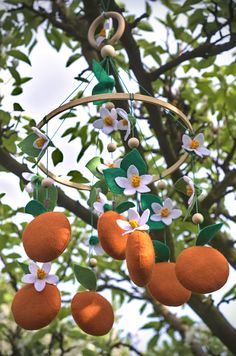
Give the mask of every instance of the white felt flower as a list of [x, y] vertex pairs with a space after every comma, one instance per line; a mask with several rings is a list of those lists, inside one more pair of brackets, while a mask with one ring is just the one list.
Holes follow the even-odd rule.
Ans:
[[31, 263], [29, 264], [29, 268], [30, 274], [25, 274], [27, 275], [23, 276], [22, 281], [24, 283], [30, 284], [34, 284], [36, 291], [40, 292], [45, 288], [46, 284], [46, 283], [53, 284], [57, 284], [59, 280], [57, 276], [53, 275], [50, 275], [49, 273], [51, 269], [51, 264], [52, 263], [48, 262], [43, 264], [41, 268], [35, 263]]
[[94, 127], [98, 129], [102, 130], [102, 132], [108, 135], [112, 132], [117, 130], [117, 122], [118, 124], [117, 118], [117, 114], [116, 109], [112, 108], [110, 112], [106, 107], [101, 107], [100, 112], [101, 119], [96, 120], [93, 124]]
[[124, 135], [124, 140], [127, 140], [128, 136], [129, 137], [131, 130], [131, 124], [129, 120], [127, 112], [124, 109], [120, 108], [116, 108], [117, 114], [123, 119], [119, 121], [117, 127], [120, 130], [125, 130], [126, 132], [125, 137]]
[[36, 175], [28, 172], [23, 172], [22, 175], [23, 178], [28, 181], [27, 185], [25, 187], [25, 191], [29, 193], [33, 193], [34, 189], [34, 184], [32, 180], [32, 178]]
[[104, 254], [104, 251], [102, 247], [98, 238], [99, 237], [93, 236], [91, 236], [88, 241], [89, 249], [89, 255], [90, 255], [93, 254], [91, 255], [97, 254], [95, 255], [100, 256]]
[[151, 190], [146, 186], [151, 183], [152, 179], [152, 175], [139, 175], [139, 172], [137, 168], [133, 165], [132, 165], [128, 168], [127, 173], [127, 178], [123, 177], [117, 177], [116, 176], [115, 181], [119, 187], [124, 188], [124, 194], [127, 195], [132, 195], [136, 193], [136, 192], [143, 193], [149, 192]]
[[44, 134], [36, 127], [32, 127], [32, 131], [39, 137], [33, 142], [33, 145], [36, 149], [43, 150], [47, 147], [50, 141], [48, 137]]
[[94, 204], [93, 202], [93, 206], [97, 213], [98, 212], [99, 214], [104, 213], [104, 205], [109, 203], [108, 202], [108, 201], [106, 197], [103, 193], [99, 192], [97, 200]]
[[109, 32], [112, 28], [112, 18], [108, 18], [110, 19], [106, 19], [104, 23], [103, 27], [99, 33], [96, 39], [96, 42], [99, 47], [100, 45], [100, 44], [108, 38], [109, 34]]
[[172, 220], [177, 218], [181, 216], [182, 213], [180, 209], [173, 209], [173, 204], [171, 199], [169, 198], [167, 198], [164, 202], [163, 206], [158, 203], [152, 203], [152, 205], [151, 206], [154, 212], [154, 214], [149, 218], [153, 221], [162, 221], [164, 224], [169, 225], [172, 223]]
[[186, 188], [186, 193], [189, 198], [188, 203], [188, 205], [191, 205], [192, 202], [195, 194], [195, 190], [194, 183], [188, 176], [183, 176], [183, 178], [187, 185]]
[[194, 152], [201, 157], [210, 155], [210, 151], [205, 147], [203, 146], [204, 140], [204, 136], [202, 133], [198, 133], [193, 139], [189, 136], [185, 134], [182, 137], [182, 141], [183, 145], [182, 146], [185, 150]]
[[150, 227], [146, 224], [149, 218], [150, 212], [150, 211], [151, 210], [147, 209], [143, 212], [141, 216], [139, 214], [134, 208], [130, 208], [128, 211], [128, 221], [119, 219], [116, 221], [120, 228], [126, 231], [121, 235], [125, 235], [130, 233], [136, 230], [148, 230], [149, 228]]
[[103, 173], [103, 170], [111, 168], [120, 168], [120, 164], [122, 160], [123, 159], [119, 159], [114, 161], [110, 159], [111, 160], [108, 160], [104, 161], [104, 163], [98, 166], [97, 169], [99, 171], [102, 173]]

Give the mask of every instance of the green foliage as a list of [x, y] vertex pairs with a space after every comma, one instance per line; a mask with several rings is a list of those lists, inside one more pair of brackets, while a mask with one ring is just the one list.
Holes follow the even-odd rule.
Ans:
[[96, 277], [94, 273], [91, 269], [82, 267], [76, 264], [74, 264], [74, 271], [77, 281], [85, 288], [91, 290], [96, 290], [96, 286], [97, 282]]

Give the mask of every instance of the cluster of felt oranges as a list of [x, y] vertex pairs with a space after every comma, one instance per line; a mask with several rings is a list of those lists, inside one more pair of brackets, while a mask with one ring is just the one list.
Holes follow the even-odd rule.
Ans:
[[[40, 215], [33, 219], [25, 228], [22, 239], [23, 245], [26, 253], [31, 260], [45, 263], [50, 262], [60, 256], [66, 248], [71, 238], [71, 229], [69, 221], [63, 213], [57, 212], [48, 212]], [[32, 281], [32, 284], [28, 284], [19, 290], [14, 297], [12, 304], [12, 311], [15, 322], [24, 329], [29, 330], [37, 330], [46, 326], [54, 320], [60, 310], [61, 304], [61, 298], [60, 293], [56, 285], [49, 283], [45, 283], [45, 287], [40, 291], [36, 290]], [[71, 304], [71, 310], [74, 320], [83, 331], [89, 334], [97, 336], [104, 335], [109, 332], [112, 327], [114, 320], [114, 316], [112, 306], [105, 298], [94, 291], [78, 292], [73, 298]], [[46, 273], [41, 267], [34, 272], [38, 281], [45, 278]]]
[[226, 283], [229, 273], [229, 266], [227, 260], [220, 252], [213, 248], [205, 246], [195, 246], [185, 249], [178, 257], [176, 263], [170, 262], [159, 262], [155, 263], [155, 252], [151, 238], [146, 232], [136, 230], [124, 236], [124, 231], [117, 225], [117, 219], [126, 219], [114, 211], [108, 211], [99, 216], [98, 227], [98, 234], [100, 242], [105, 252], [112, 257], [119, 260], [126, 260], [128, 270], [131, 280], [138, 286], [142, 287], [146, 286], [151, 295], [159, 302], [168, 306], [178, 306], [188, 301], [192, 292], [197, 293], [210, 293], [219, 289]]

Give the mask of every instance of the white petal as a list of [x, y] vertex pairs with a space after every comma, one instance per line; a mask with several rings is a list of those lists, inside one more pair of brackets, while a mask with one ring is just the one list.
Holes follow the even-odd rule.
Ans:
[[129, 166], [129, 167], [127, 171], [127, 176], [129, 179], [132, 178], [133, 175], [139, 176], [139, 172], [137, 168], [133, 165]]
[[104, 23], [103, 27], [105, 28], [103, 29], [110, 30], [112, 27], [112, 18], [107, 19]]
[[116, 168], [120, 168], [121, 163], [122, 159], [119, 159], [114, 162], [114, 167]]
[[186, 183], [191, 184], [189, 183], [193, 181], [187, 176], [183, 176], [183, 179]]
[[184, 134], [182, 137], [182, 141], [184, 148], [188, 148], [192, 140], [191, 139], [188, 135]]
[[99, 47], [100, 45], [105, 39], [106, 38], [102, 36], [98, 36], [96, 39], [96, 42]]
[[124, 125], [122, 121], [119, 121], [117, 125], [117, 129], [120, 130], [127, 130], [127, 125]]
[[161, 209], [162, 209], [162, 205], [158, 203], [152, 203], [151, 206], [154, 212], [156, 213], [160, 213]]
[[117, 121], [117, 112], [115, 108], [113, 108], [112, 107], [110, 116], [112, 117], [113, 121]]
[[46, 283], [45, 279], [41, 280], [37, 279], [34, 284], [35, 289], [39, 292], [41, 292], [45, 287]]
[[52, 275], [48, 275], [45, 279], [46, 282], [50, 284], [56, 284], [60, 281], [59, 280], [58, 276]]
[[200, 144], [201, 145], [203, 145], [204, 141], [204, 137], [203, 133], [201, 133], [197, 134], [194, 138], [194, 140], [198, 141]]
[[37, 271], [39, 268], [37, 264], [32, 262], [32, 263], [29, 264], [29, 270], [31, 273], [32, 274], [36, 275], [37, 273]]
[[119, 219], [115, 221], [117, 222], [117, 223], [120, 228], [126, 231], [129, 230], [130, 230], [131, 226], [128, 221]]
[[25, 187], [25, 191], [29, 193], [33, 193], [34, 189], [34, 187], [30, 181]]
[[97, 166], [97, 170], [101, 173], [103, 173], [103, 169], [104, 170], [109, 168], [104, 164], [99, 164], [101, 165]]
[[140, 220], [140, 226], [141, 226], [145, 225], [149, 218], [150, 214], [150, 210], [148, 209], [146, 209], [142, 214]]
[[102, 129], [104, 124], [103, 119], [100, 119], [96, 120], [93, 124], [94, 128], [101, 129]]
[[208, 148], [202, 147], [200, 147], [196, 150], [199, 151], [202, 155], [206, 156], [210, 156], [211, 153], [210, 150], [206, 149]]
[[164, 217], [162, 218], [162, 222], [167, 225], [170, 225], [172, 223], [172, 219], [170, 215], [168, 217]]
[[141, 184], [144, 185], [149, 185], [147, 184], [151, 183], [153, 177], [151, 176], [153, 175], [143, 175], [139, 177], [141, 178]]
[[41, 149], [42, 150], [46, 149], [47, 145], [48, 146], [50, 142], [48, 139], [43, 145]]
[[36, 278], [36, 276], [32, 274], [26, 274], [26, 275], [22, 277], [21, 281], [24, 283], [34, 283]]
[[100, 244], [99, 244], [95, 246], [93, 246], [93, 250], [94, 249], [96, 255], [99, 256], [103, 255], [104, 253], [104, 251]]
[[163, 207], [169, 209], [171, 211], [173, 207], [173, 204], [171, 199], [169, 198], [167, 198], [164, 202]]
[[42, 268], [47, 274], [50, 272], [51, 268], [51, 262], [46, 262], [48, 263], [43, 263]]
[[124, 137], [125, 142], [129, 136], [131, 132], [131, 128], [130, 123], [128, 123], [128, 127], [126, 133]]
[[139, 221], [140, 220], [140, 216], [136, 209], [134, 208], [129, 208], [128, 211], [128, 219], [131, 220], [135, 220]]
[[31, 178], [36, 174], [34, 174], [27, 172], [23, 172], [22, 175], [23, 178], [28, 181], [31, 181]]
[[149, 189], [148, 187], [144, 185], [140, 185], [140, 186], [136, 188], [137, 192], [141, 193], [145, 193], [150, 191], [150, 187]]
[[149, 230], [150, 227], [146, 224], [142, 225], [141, 226], [136, 229], [138, 230]]
[[103, 107], [105, 106], [101, 107], [100, 111], [100, 115], [103, 120], [105, 117], [110, 117], [111, 115], [110, 111], [105, 107]]
[[38, 136], [41, 137], [41, 132], [37, 127], [33, 127], [31, 128], [34, 133]]
[[124, 236], [133, 232], [134, 231], [136, 230], [131, 228], [133, 227], [130, 226], [130, 229], [123, 233], [122, 232], [122, 236]]
[[162, 219], [161, 215], [159, 214], [153, 214], [150, 218], [150, 220], [155, 221], [161, 221]]
[[107, 197], [101, 192], [99, 192], [99, 197], [102, 204], [103, 202], [103, 204], [107, 203]]
[[107, 135], [108, 135], [116, 129], [112, 126], [105, 126], [102, 128], [102, 132], [106, 134]]
[[134, 195], [136, 192], [137, 191], [136, 188], [132, 187], [129, 187], [125, 189], [123, 193], [125, 194], [123, 195], [129, 196]]
[[188, 201], [188, 205], [191, 205], [194, 197], [194, 192], [190, 197]]
[[170, 214], [170, 216], [172, 219], [176, 219], [180, 217], [182, 215], [182, 211], [179, 209], [173, 209]]
[[124, 109], [120, 108], [116, 108], [117, 114], [124, 119], [128, 120], [128, 115], [126, 111]]
[[41, 149], [41, 146], [40, 148], [35, 140], [33, 143], [33, 147], [37, 149]]
[[104, 212], [103, 204], [100, 202], [95, 202], [93, 205], [94, 208], [97, 212], [102, 213]]
[[203, 157], [203, 156], [199, 150], [199, 148], [195, 149], [192, 150], [196, 153], [194, 154], [196, 154], [201, 157]]
[[121, 177], [116, 177], [115, 180], [116, 184], [120, 187], [123, 188], [127, 188], [131, 187], [131, 185], [128, 179], [129, 178]]

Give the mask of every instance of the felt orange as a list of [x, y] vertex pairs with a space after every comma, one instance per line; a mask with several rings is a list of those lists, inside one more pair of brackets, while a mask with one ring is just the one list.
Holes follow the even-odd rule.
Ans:
[[48, 212], [40, 215], [33, 219], [26, 227], [23, 233], [23, 245], [26, 252], [30, 259], [40, 262], [47, 262], [51, 261], [61, 255], [67, 246], [70, 240], [71, 234], [71, 229], [69, 221], [63, 213], [59, 212]]
[[220, 252], [213, 248], [205, 246], [193, 246], [183, 251], [178, 257], [176, 263], [176, 275], [181, 284], [186, 288], [196, 293], [210, 293], [215, 291], [221, 288], [226, 282], [228, 278], [229, 272], [229, 266], [227, 261], [223, 255]]
[[98, 230], [98, 236], [102, 247], [107, 254], [115, 259], [120, 260], [125, 260], [125, 252], [127, 240], [127, 235], [122, 236], [123, 231], [118, 225], [116, 221], [119, 219], [122, 220], [127, 220], [122, 216], [114, 211], [108, 211], [104, 213], [99, 217], [97, 228]]
[[114, 321], [114, 315], [112, 307], [110, 303], [101, 295], [94, 291], [86, 291], [82, 292], [78, 292], [73, 298], [71, 304], [71, 309], [72, 315], [75, 321], [80, 328], [86, 333], [95, 336], [101, 336], [107, 334], [111, 329], [113, 325]]
[[178, 280], [175, 273], [175, 263], [164, 262], [160, 262], [155, 264], [152, 274], [151, 279], [147, 286], [150, 293], [157, 301], [165, 305], [170, 306], [178, 306], [183, 304], [188, 301], [192, 293], [184, 287], [182, 285]]
[[28, 284], [17, 292], [13, 300], [11, 308], [16, 323], [23, 328], [27, 330], [37, 330], [46, 326], [55, 318], [59, 311], [61, 306], [61, 300], [60, 293], [58, 289], [55, 285], [47, 284], [43, 290], [44, 291], [38, 292], [36, 291], [33, 284]]
[[151, 278], [152, 271], [155, 263], [155, 253], [152, 241], [149, 235], [145, 232], [139, 231], [137, 230], [131, 233], [130, 233], [127, 241], [126, 252], [126, 256], [127, 266], [129, 273], [131, 279], [136, 285], [141, 287], [147, 285], [147, 284]]

